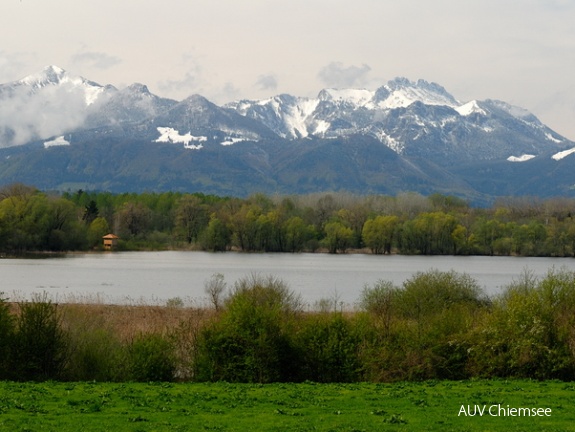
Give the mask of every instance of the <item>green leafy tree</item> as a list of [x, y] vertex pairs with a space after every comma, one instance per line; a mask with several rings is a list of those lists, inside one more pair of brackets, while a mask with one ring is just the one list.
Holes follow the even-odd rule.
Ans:
[[203, 249], [205, 250], [217, 252], [227, 250], [230, 242], [230, 231], [223, 222], [214, 215], [213, 214], [207, 227], [203, 232], [200, 238], [200, 243]]
[[286, 249], [290, 252], [301, 252], [305, 247], [306, 243], [314, 237], [314, 229], [313, 225], [307, 225], [301, 217], [297, 216], [293, 216], [284, 223], [284, 228], [286, 239]]
[[47, 241], [49, 237], [50, 229], [49, 223], [48, 204], [46, 197], [41, 194], [24, 194], [20, 195], [14, 195], [4, 199], [0, 203], [0, 219], [3, 219], [7, 233], [4, 246], [5, 249], [19, 253], [30, 250], [38, 250], [47, 249]]
[[119, 219], [123, 235], [128, 236], [132, 236], [134, 237], [145, 233], [148, 229], [150, 218], [150, 210], [141, 203], [135, 202], [125, 202], [117, 212]]
[[277, 209], [260, 215], [256, 220], [257, 240], [257, 250], [260, 250], [268, 252], [281, 252], [285, 251], [287, 240], [284, 225], [283, 214]]
[[391, 253], [391, 251], [395, 235], [399, 225], [399, 218], [396, 216], [378, 216], [373, 219], [366, 221], [363, 228], [362, 235], [366, 246], [375, 254]]
[[326, 235], [324, 241], [324, 243], [328, 249], [329, 253], [334, 254], [338, 252], [345, 253], [352, 243], [353, 237], [353, 231], [342, 223], [338, 221], [328, 222], [325, 226], [324, 230]]
[[259, 206], [244, 203], [236, 213], [231, 216], [230, 220], [232, 233], [234, 242], [241, 250], [248, 251], [255, 251], [259, 249], [258, 222], [257, 224], [258, 219], [262, 212]]
[[205, 229], [209, 222], [209, 214], [207, 206], [203, 204], [201, 199], [199, 197], [191, 195], [185, 195], [180, 200], [176, 209], [176, 229], [179, 235], [184, 238], [186, 242], [191, 243], [197, 241], [200, 233]]
[[89, 247], [97, 247], [102, 245], [102, 237], [110, 233], [110, 229], [108, 223], [106, 219], [102, 217], [96, 217], [90, 224], [87, 235]]

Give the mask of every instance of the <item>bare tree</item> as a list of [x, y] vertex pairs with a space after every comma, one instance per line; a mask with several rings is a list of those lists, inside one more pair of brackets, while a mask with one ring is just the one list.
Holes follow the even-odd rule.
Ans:
[[224, 275], [220, 273], [214, 273], [209, 280], [205, 281], [204, 285], [204, 289], [216, 311], [219, 311], [221, 308], [222, 300], [222, 296], [226, 289], [227, 285], [224, 279]]

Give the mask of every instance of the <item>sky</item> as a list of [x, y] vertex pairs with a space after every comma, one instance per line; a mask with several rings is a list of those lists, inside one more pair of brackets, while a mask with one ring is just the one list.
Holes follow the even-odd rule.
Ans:
[[240, 99], [262, 99], [282, 93], [314, 98], [323, 87], [374, 89], [397, 77], [437, 82], [460, 101], [497, 99], [528, 109], [558, 133], [575, 141], [575, 0], [241, 0], [1, 0], [0, 8], [0, 83], [15, 81], [53, 64], [103, 85], [108, 84], [121, 88], [135, 82], [146, 84], [154, 94], [180, 100], [197, 93], [218, 104]]

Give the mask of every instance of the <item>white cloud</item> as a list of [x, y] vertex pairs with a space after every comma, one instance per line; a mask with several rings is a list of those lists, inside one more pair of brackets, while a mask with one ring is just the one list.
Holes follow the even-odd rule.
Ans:
[[198, 76], [194, 73], [188, 70], [182, 78], [178, 79], [170, 79], [158, 82], [158, 88], [164, 93], [168, 95], [172, 95], [176, 94], [178, 95], [182, 93], [195, 91], [199, 86], [199, 81]]
[[0, 147], [5, 147], [22, 144], [33, 140], [47, 138], [57, 135], [61, 135], [82, 125], [86, 117], [86, 101], [84, 92], [76, 92], [69, 84], [59, 86], [47, 86], [33, 92], [27, 87], [23, 86], [15, 88], [10, 94], [4, 96], [0, 108]]
[[72, 63], [77, 64], [83, 66], [88, 66], [93, 67], [97, 69], [108, 69], [121, 63], [123, 61], [119, 58], [102, 52], [87, 51], [86, 51], [73, 54], [71, 58]]
[[182, 54], [180, 65], [184, 67], [186, 70], [181, 78], [169, 79], [158, 81], [157, 85], [160, 91], [166, 96], [176, 99], [182, 99], [194, 93], [201, 93], [203, 84], [203, 69], [196, 58], [190, 54]]
[[217, 103], [221, 103], [220, 100], [224, 100], [229, 101], [237, 99], [240, 97], [241, 93], [240, 89], [239, 89], [231, 82], [227, 82], [223, 87], [221, 97], [215, 96], [216, 100], [214, 101]]
[[340, 62], [332, 62], [321, 69], [318, 76], [324, 84], [330, 87], [355, 87], [364, 85], [368, 80], [368, 75], [372, 68], [366, 64], [359, 66], [345, 66]]
[[267, 74], [265, 75], [260, 75], [256, 81], [256, 85], [259, 89], [264, 90], [276, 90], [278, 86], [278, 82], [276, 76], [273, 74]]

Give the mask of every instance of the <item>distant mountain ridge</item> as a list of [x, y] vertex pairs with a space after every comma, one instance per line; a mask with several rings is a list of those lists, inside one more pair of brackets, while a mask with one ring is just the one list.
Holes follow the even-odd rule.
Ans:
[[23, 181], [45, 188], [62, 189], [79, 187], [114, 190], [188, 190], [222, 194], [245, 195], [256, 191], [290, 193], [343, 190], [361, 193], [396, 193], [405, 191], [453, 193], [477, 201], [486, 201], [500, 195], [574, 196], [575, 182], [575, 144], [547, 127], [528, 111], [497, 100], [460, 102], [440, 84], [397, 78], [376, 89], [322, 89], [314, 99], [283, 94], [260, 100], [240, 100], [219, 107], [198, 94], [180, 101], [154, 96], [145, 84], [134, 84], [121, 90], [69, 74], [59, 67], [49, 66], [39, 73], [0, 86], [0, 183]]
[[[412, 82], [404, 78], [396, 78], [375, 91], [342, 89], [326, 89], [321, 91], [316, 99], [304, 98], [282, 95], [259, 101], [244, 100], [225, 105], [243, 115], [258, 120], [284, 138], [294, 139], [312, 136], [323, 138], [332, 138], [359, 134], [372, 136], [400, 154], [413, 154], [436, 158], [458, 153], [457, 158], [466, 157], [470, 160], [500, 157], [513, 157], [515, 153], [525, 154], [529, 152], [539, 154], [559, 144], [570, 145], [566, 139], [545, 126], [534, 116], [525, 110], [499, 101], [473, 101], [461, 103], [439, 85], [422, 80]], [[492, 145], [494, 135], [499, 142], [497, 146]], [[506, 140], [505, 135], [512, 135], [513, 139]]]

